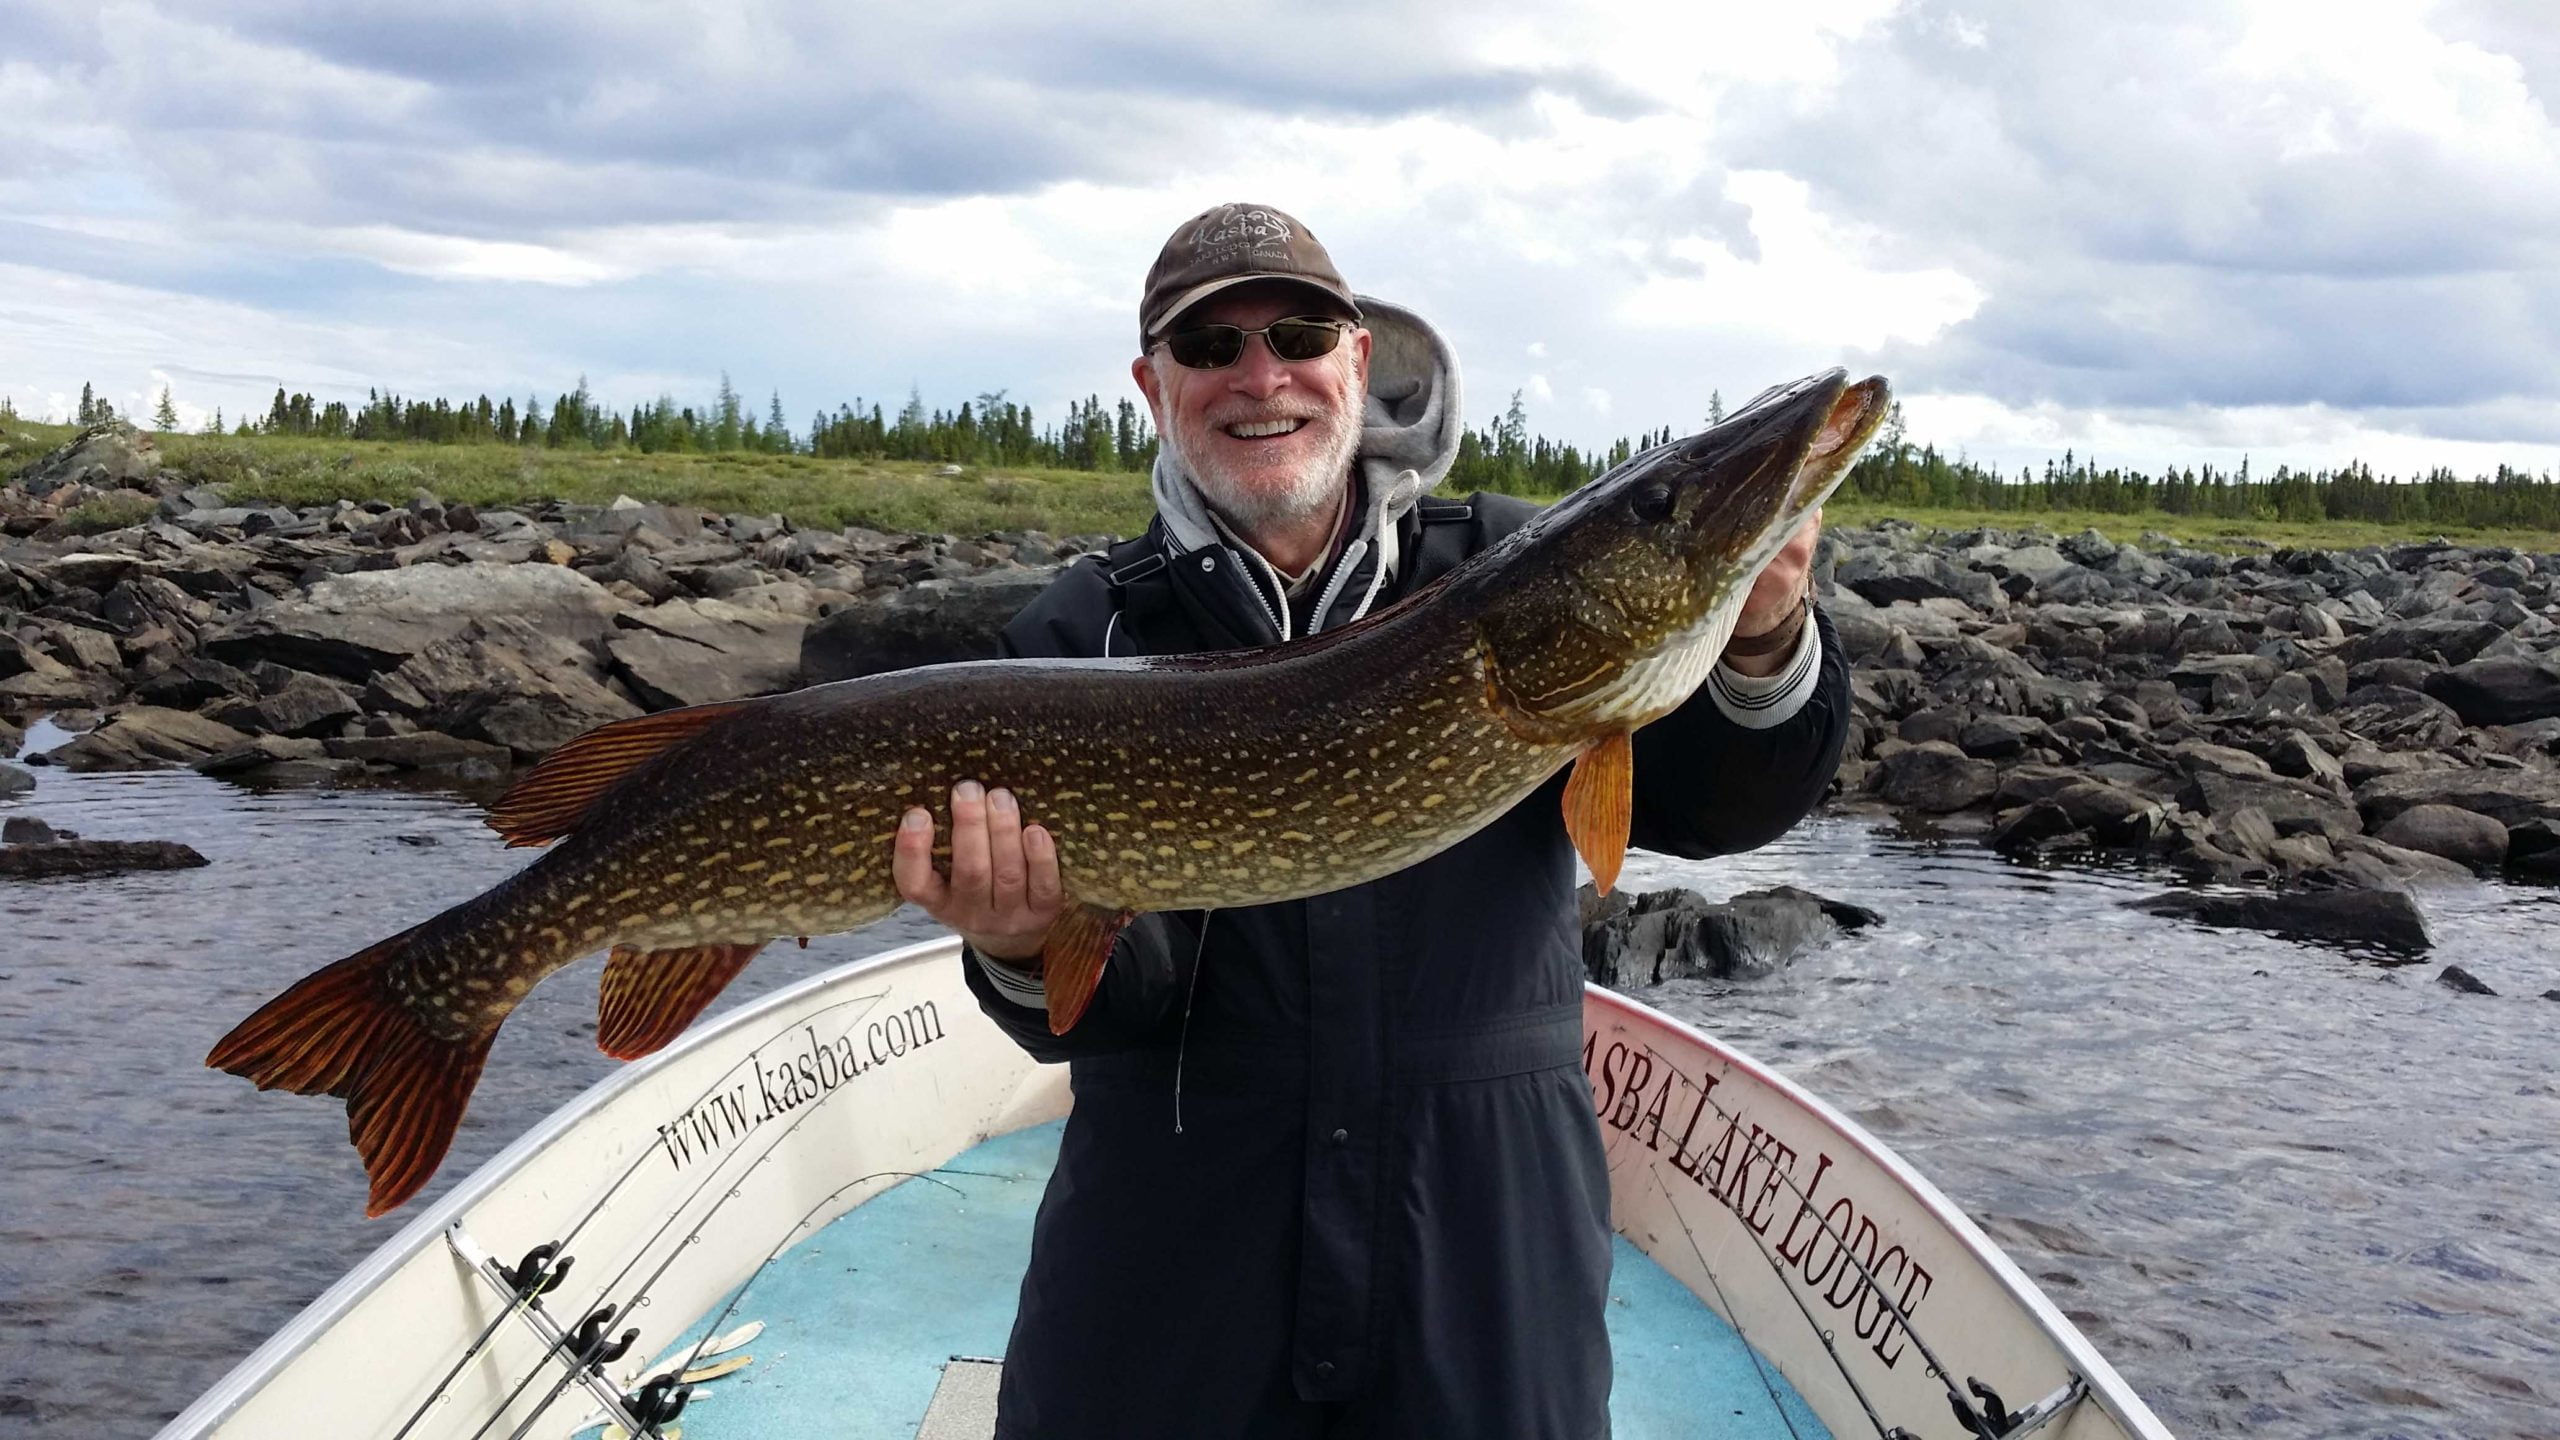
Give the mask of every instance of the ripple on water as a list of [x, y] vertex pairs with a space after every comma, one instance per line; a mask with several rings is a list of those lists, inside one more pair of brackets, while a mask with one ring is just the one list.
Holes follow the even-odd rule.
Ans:
[[[2560, 1355], [2559, 1063], [2550, 1040], [2560, 1007], [2528, 997], [2560, 986], [2551, 894], [2484, 886], [2426, 894], [2439, 947], [2507, 993], [2464, 997], [2431, 983], [2433, 965], [2403, 969], [2251, 934], [2191, 929], [2118, 906], [2169, 882], [2143, 870], [2025, 870], [1960, 840], [1825, 817], [1755, 854], [1705, 864], [1631, 855], [1628, 886], [1692, 885], [1711, 896], [1786, 882], [1881, 909], [1887, 922], [1755, 982], [1676, 982], [1643, 996], [1769, 1059], [1875, 1128], [1996, 1235], [2182, 1434], [2546, 1436]], [[171, 1414], [391, 1232], [358, 1219], [363, 1186], [337, 1106], [258, 1095], [200, 1062], [221, 1030], [300, 974], [491, 884], [531, 857], [504, 849], [459, 798], [392, 790], [247, 792], [185, 772], [77, 777], [48, 771], [13, 809], [101, 838], [184, 840], [214, 862], [203, 870], [9, 886], [0, 970], [0, 1434], [140, 1434]], [[432, 1197], [611, 1068], [591, 1044], [596, 960], [538, 989], [504, 1032]], [[721, 1003], [733, 1005], [823, 967], [931, 932], [901, 915], [863, 934], [766, 952]]]

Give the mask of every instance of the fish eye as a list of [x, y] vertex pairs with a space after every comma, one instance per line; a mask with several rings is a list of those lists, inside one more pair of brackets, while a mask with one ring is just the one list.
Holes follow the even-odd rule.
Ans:
[[1631, 498], [1632, 508], [1638, 519], [1648, 522], [1658, 522], [1669, 518], [1674, 508], [1674, 495], [1671, 485], [1658, 481], [1637, 487]]

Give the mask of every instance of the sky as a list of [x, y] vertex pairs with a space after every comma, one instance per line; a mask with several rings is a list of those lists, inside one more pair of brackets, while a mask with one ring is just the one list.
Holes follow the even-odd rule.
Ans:
[[557, 394], [584, 377], [602, 402], [707, 401], [725, 374], [761, 407], [777, 391], [793, 426], [851, 400], [948, 406], [999, 389], [1053, 423], [1071, 398], [1126, 396], [1143, 272], [1181, 219], [1226, 200], [1280, 206], [1321, 239], [1355, 288], [1417, 309], [1448, 335], [1478, 424], [1519, 393], [1534, 431], [1588, 445], [1662, 426], [1697, 429], [1710, 406], [1833, 364], [1892, 380], [1912, 438], [2010, 471], [2071, 449], [2106, 464], [2424, 468], [2560, 470], [2560, 10], [2551, 0], [1760, 0], [1311, 3], [1271, 10], [1140, 0], [1104, 7], [968, 0], [925, 6], [725, 0], [458, 0], [390, 6], [356, 0], [0, 0], [0, 391], [26, 416], [67, 418], [83, 383], [137, 416], [166, 388], [184, 424], [263, 408], [278, 385], [330, 398]]

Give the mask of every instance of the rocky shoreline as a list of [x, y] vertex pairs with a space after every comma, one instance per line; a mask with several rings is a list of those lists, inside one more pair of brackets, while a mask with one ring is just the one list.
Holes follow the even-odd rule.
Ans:
[[[2286, 898], [2285, 915], [2198, 915], [2314, 935], [2342, 924], [2374, 944], [2424, 945], [2409, 887], [2489, 875], [2560, 882], [2560, 557], [2432, 543], [2353, 551], [2211, 551], [2019, 530], [1940, 534], [1890, 522], [1827, 536], [1821, 590], [1853, 665], [1856, 711], [1837, 798], [1977, 833], [2010, 857], [2041, 863], [2138, 856]], [[161, 464], [145, 435], [105, 426], [29, 466], [0, 491], [0, 754], [14, 753], [25, 721], [48, 713], [87, 733], [23, 762], [89, 770], [181, 765], [260, 780], [341, 783], [388, 772], [494, 780], [596, 723], [992, 651], [994, 631], [1063, 564], [1108, 540], [1027, 533], [971, 537], [800, 530], [780, 519], [633, 502], [480, 511], [421, 492], [406, 504], [240, 507]], [[82, 518], [120, 505], [144, 518], [86, 535]]]

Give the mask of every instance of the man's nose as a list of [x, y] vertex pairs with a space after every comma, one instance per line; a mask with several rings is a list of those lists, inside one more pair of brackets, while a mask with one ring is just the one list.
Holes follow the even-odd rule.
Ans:
[[1247, 337], [1244, 350], [1231, 370], [1230, 388], [1258, 399], [1264, 399], [1293, 383], [1290, 366], [1279, 358], [1270, 347], [1268, 336], [1258, 334]]

